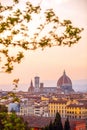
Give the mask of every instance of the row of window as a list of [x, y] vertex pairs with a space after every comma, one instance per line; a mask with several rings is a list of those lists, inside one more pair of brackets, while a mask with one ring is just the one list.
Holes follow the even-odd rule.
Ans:
[[66, 107], [64, 106], [49, 106], [50, 109], [66, 109]]

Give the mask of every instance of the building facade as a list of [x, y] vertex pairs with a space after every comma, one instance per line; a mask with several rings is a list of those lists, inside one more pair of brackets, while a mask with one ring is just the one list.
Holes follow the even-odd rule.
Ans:
[[87, 104], [82, 103], [84, 104], [80, 104], [80, 102], [73, 100], [74, 101], [70, 100], [72, 101], [64, 100], [55, 100], [57, 101], [54, 100], [52, 101], [50, 101], [49, 104], [49, 114], [52, 118], [53, 117], [56, 115], [56, 112], [59, 112], [62, 118], [63, 117], [69, 117], [69, 119], [86, 119], [87, 117]]

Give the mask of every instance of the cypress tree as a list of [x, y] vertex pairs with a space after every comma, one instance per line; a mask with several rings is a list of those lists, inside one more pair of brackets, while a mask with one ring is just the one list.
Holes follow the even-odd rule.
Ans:
[[54, 120], [54, 122], [50, 121], [50, 124], [41, 130], [63, 130], [63, 127], [60, 114], [59, 114], [57, 111], [56, 116]]
[[52, 121], [50, 121], [49, 128], [49, 130], [54, 130], [54, 127]]
[[42, 128], [42, 130], [49, 130], [49, 126], [44, 126], [46, 127]]
[[64, 130], [71, 130], [70, 125], [68, 118], [67, 118], [64, 125]]
[[63, 130], [63, 127], [60, 114], [57, 112], [56, 115], [54, 122], [54, 126], [55, 130]]

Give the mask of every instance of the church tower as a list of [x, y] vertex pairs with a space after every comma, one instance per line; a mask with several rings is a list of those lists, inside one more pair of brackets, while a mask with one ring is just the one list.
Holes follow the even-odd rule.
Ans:
[[32, 80], [31, 81], [30, 86], [28, 90], [28, 92], [32, 93], [33, 91], [34, 93], [34, 88]]

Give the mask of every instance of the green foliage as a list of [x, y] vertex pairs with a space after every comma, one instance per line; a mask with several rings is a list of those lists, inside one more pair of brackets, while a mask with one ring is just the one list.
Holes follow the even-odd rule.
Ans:
[[10, 114], [6, 113], [0, 113], [0, 130], [29, 130], [27, 124], [23, 122], [25, 121], [21, 118], [19, 117], [16, 117], [18, 116], [14, 113]]
[[62, 130], [63, 130], [63, 127], [60, 114], [57, 112], [56, 115], [54, 122], [54, 126], [55, 130], [59, 130], [57, 129]]
[[[71, 21], [69, 20], [60, 21], [58, 17], [52, 9], [48, 9], [44, 11], [41, 11], [41, 9], [39, 5], [35, 6], [30, 2], [28, 0], [22, 10], [21, 8], [19, 0], [13, 0], [13, 4], [9, 6], [10, 5], [3, 6], [1, 2], [0, 5], [0, 58], [1, 66], [0, 66], [2, 70], [9, 73], [12, 72], [12, 71], [14, 67], [14, 63], [20, 63], [24, 56], [24, 51], [29, 50], [34, 50], [38, 48], [44, 49], [46, 47], [58, 46], [62, 45], [66, 45], [70, 46], [73, 44], [77, 43], [80, 39], [81, 38], [80, 34], [82, 30], [77, 27], [75, 27], [73, 26]], [[64, 30], [59, 34], [58, 30]], [[35, 20], [38, 19], [38, 22]], [[34, 25], [37, 25], [35, 28]], [[32, 24], [32, 28], [31, 26]], [[3, 60], [4, 58], [4, 62]]]
[[0, 105], [0, 113], [5, 112], [7, 112], [8, 111], [6, 106], [2, 105]]
[[0, 105], [0, 130], [29, 130], [29, 128], [27, 122], [24, 122], [23, 118], [17, 116], [13, 110], [11, 114], [8, 114], [7, 109], [8, 108], [3, 105]]

